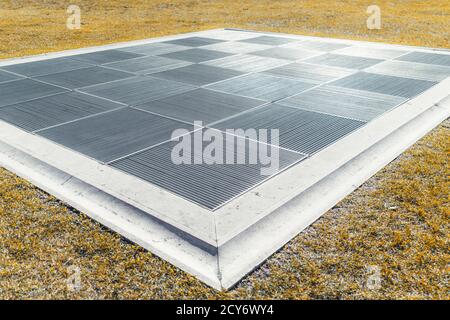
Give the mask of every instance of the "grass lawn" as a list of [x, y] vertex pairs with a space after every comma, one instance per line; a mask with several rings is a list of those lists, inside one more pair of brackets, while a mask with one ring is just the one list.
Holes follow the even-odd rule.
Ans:
[[[448, 279], [450, 256], [449, 251], [450, 121], [446, 121], [327, 213], [304, 232], [299, 235], [231, 290], [227, 292], [217, 292], [184, 272], [124, 239], [13, 174], [0, 167], [0, 299], [17, 298], [146, 298], [151, 299], [178, 298], [286, 298], [290, 299], [421, 298], [449, 299]], [[32, 1], [0, 0], [0, 58], [14, 57], [199, 30], [229, 27], [448, 48], [450, 36], [450, 2], [437, 0], [423, 1], [373, 1], [382, 9], [382, 30], [371, 31], [366, 28], [368, 2], [359, 0], [325, 1], [268, 1], [264, 0], [230, 1], [208, 1], [84, 0], [76, 2], [82, 9], [82, 30], [72, 31], [65, 28], [67, 1], [58, 0]], [[68, 267], [74, 265], [81, 270], [81, 289], [74, 292], [67, 289]], [[380, 287], [370, 289], [366, 284], [375, 269], [380, 271]]]

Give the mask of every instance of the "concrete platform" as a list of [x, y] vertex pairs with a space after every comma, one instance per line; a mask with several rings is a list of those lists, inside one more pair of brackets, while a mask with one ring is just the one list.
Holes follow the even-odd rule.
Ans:
[[[122, 235], [218, 289], [228, 289], [338, 202], [450, 115], [450, 76], [446, 66], [450, 53], [433, 49], [291, 35], [221, 29], [0, 61], [0, 86], [24, 80], [33, 81], [41, 85], [23, 98], [10, 93], [7, 98], [0, 97], [0, 147], [0, 165], [26, 179]], [[90, 154], [55, 141], [52, 135], [41, 133], [53, 131], [61, 124], [46, 124], [40, 129], [19, 126], [7, 110], [18, 104], [23, 108], [36, 108], [35, 99], [66, 93], [86, 94], [105, 103], [96, 102], [97, 114], [81, 115], [83, 120], [130, 107], [142, 111], [134, 102], [147, 104], [155, 99], [167, 100], [178, 95], [188, 95], [192, 90], [215, 90], [223, 96], [236, 95], [247, 99], [237, 114], [225, 115], [221, 120], [211, 119], [211, 126], [262, 110], [275, 103], [282, 108], [300, 109], [296, 114], [312, 113], [360, 124], [327, 144], [316, 147], [301, 143], [280, 145], [300, 155], [299, 160], [274, 175], [211, 207], [171, 190], [116, 168], [115, 160], [135, 154], [131, 149], [124, 154]], [[182, 75], [196, 75], [195, 82], [188, 76], [171, 86], [171, 95], [162, 97], [158, 90], [141, 96], [104, 96], [102, 87], [123, 82], [132, 88], [143, 83], [139, 81], [128, 84], [135, 74], [148, 64], [150, 82], [171, 81], [175, 71]], [[55, 86], [53, 74], [42, 74], [48, 65], [25, 68], [20, 64], [42, 61], [46, 63], [52, 59], [71, 59], [64, 72], [102, 67], [111, 71], [94, 72], [96, 84], [88, 83], [87, 89], [76, 82]], [[328, 109], [314, 101], [329, 93], [336, 98], [336, 107]], [[147, 61], [155, 52], [160, 57], [177, 60], [164, 60], [164, 71]], [[172, 128], [172, 120], [186, 126], [189, 121], [164, 114], [168, 128]], [[277, 91], [260, 90], [261, 84], [274, 78]], [[197, 70], [212, 70], [205, 67], [226, 69], [212, 80], [209, 73]], [[361, 91], [371, 104], [363, 113], [360, 108], [370, 104], [359, 102]], [[356, 54], [355, 69], [344, 58]], [[136, 147], [139, 153], [153, 147], [141, 143]], [[236, 88], [226, 82], [248, 79]], [[77, 123], [78, 119], [63, 119], [63, 125]], [[404, 62], [418, 67], [409, 71], [402, 66]], [[107, 56], [95, 54], [107, 50], [115, 50]], [[242, 85], [251, 86], [243, 92], [237, 92]], [[145, 59], [127, 65], [122, 61]], [[5, 85], [3, 90], [12, 90], [13, 85]], [[193, 54], [193, 48], [205, 50]], [[436, 74], [437, 65], [441, 73]]]

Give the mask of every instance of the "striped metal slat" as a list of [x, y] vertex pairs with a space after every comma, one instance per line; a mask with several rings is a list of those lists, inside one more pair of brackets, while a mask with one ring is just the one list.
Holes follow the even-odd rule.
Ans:
[[23, 102], [30, 100], [68, 91], [59, 87], [28, 79], [6, 82], [0, 84], [0, 108], [5, 106]]
[[[169, 142], [159, 146], [117, 161], [110, 164], [114, 167], [156, 185], [207, 208], [213, 210], [228, 201], [253, 187], [269, 177], [261, 174], [261, 164], [193, 164], [174, 164], [171, 157], [172, 150], [177, 142]], [[279, 150], [280, 170], [298, 161], [305, 159], [303, 155], [285, 150]], [[221, 133], [219, 134], [234, 139], [236, 144], [247, 144], [248, 140]], [[202, 151], [192, 154], [191, 160], [202, 157]], [[240, 148], [233, 148], [231, 152], [236, 158]], [[186, 138], [193, 140], [192, 134]]]
[[103, 162], [107, 162], [130, 154], [162, 142], [170, 140], [173, 131], [181, 128], [188, 129], [192, 129], [192, 126], [145, 112], [128, 108], [124, 108], [73, 122], [41, 131], [38, 134], [53, 141]]
[[346, 88], [362, 90], [384, 94], [398, 96], [406, 98], [411, 98], [425, 91], [435, 85], [436, 82], [412, 79], [400, 77], [362, 72], [351, 75], [345, 78], [337, 80], [329, 84], [336, 86], [346, 87]]
[[370, 93], [370, 92], [330, 86], [323, 86], [277, 102], [279, 104], [306, 110], [326, 113], [343, 117], [346, 117], [362, 121], [369, 121], [375, 118], [381, 114], [406, 101], [407, 99], [394, 96]]
[[339, 139], [357, 129], [365, 124], [365, 122], [293, 108], [283, 106], [276, 104], [272, 104], [246, 113], [213, 125], [213, 127], [221, 130], [232, 129], [247, 129], [251, 128], [260, 129], [269, 129], [269, 139], [271, 139], [270, 133], [270, 129], [278, 129], [280, 138], [280, 146], [289, 149], [306, 154], [312, 154], [335, 142]]

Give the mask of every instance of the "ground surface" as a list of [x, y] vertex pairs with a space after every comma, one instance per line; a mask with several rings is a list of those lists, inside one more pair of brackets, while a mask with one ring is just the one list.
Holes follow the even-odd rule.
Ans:
[[[430, 298], [449, 299], [449, 255], [450, 122], [447, 121], [371, 179], [288, 244], [229, 292], [219, 293], [155, 256], [130, 243], [0, 167], [0, 298], [281, 298]], [[75, 1], [82, 9], [82, 30], [70, 31], [65, 28], [66, 8], [69, 2], [56, 0], [34, 1], [0, 1], [0, 58], [12, 57], [183, 32], [222, 27], [232, 27], [387, 42], [449, 48], [450, 3], [446, 1], [375, 1], [381, 7], [383, 23], [381, 31], [366, 30], [366, 1], [180, 1]], [[67, 283], [77, 268], [80, 272], [81, 288], [71, 291]]]

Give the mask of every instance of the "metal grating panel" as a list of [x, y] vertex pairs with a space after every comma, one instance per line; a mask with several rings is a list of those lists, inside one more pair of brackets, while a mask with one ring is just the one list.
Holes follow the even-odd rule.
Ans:
[[322, 83], [337, 79], [346, 76], [356, 72], [352, 70], [332, 67], [299, 63], [292, 63], [280, 67], [271, 69], [264, 71], [264, 73], [273, 75], [281, 77], [290, 78], [296, 79], [302, 81], [306, 81], [316, 83]]
[[128, 78], [135, 76], [134, 74], [123, 72], [105, 68], [99, 67], [90, 67], [92, 68], [87, 68], [70, 71], [43, 76], [34, 79], [64, 87], [69, 89], [73, 89], [90, 86], [102, 83]]
[[3, 71], [0, 70], [0, 83], [5, 82], [21, 79], [23, 78], [23, 77], [10, 73]]
[[57, 58], [53, 59], [32, 62], [17, 64], [1, 67], [1, 69], [25, 76], [30, 77], [38, 76], [67, 71], [88, 67], [92, 66], [86, 63], [69, 59], [63, 58]]
[[236, 41], [245, 39], [254, 38], [255, 34], [251, 32], [244, 31], [230, 30], [221, 30], [208, 35], [211, 38], [227, 41]]
[[78, 119], [95, 114], [123, 107], [123, 105], [80, 93], [74, 92], [55, 95], [27, 102], [4, 107], [0, 109], [0, 119], [4, 120], [28, 131], [35, 131]]
[[286, 44], [291, 42], [300, 41], [297, 39], [280, 37], [272, 36], [258, 36], [258, 37], [241, 40], [239, 41], [244, 42], [253, 43], [267, 45], [276, 45], [274, 46]]
[[228, 56], [232, 54], [223, 52], [203, 49], [197, 48], [181, 51], [174, 52], [162, 55], [163, 57], [180, 60], [187, 61], [195, 63], [222, 58], [223, 58]]
[[423, 80], [437, 81], [441, 81], [445, 79], [450, 76], [450, 67], [418, 63], [407, 62], [401, 61], [387, 61], [369, 68], [364, 71], [375, 73], [385, 74], [387, 75], [398, 76]]
[[148, 56], [152, 56], [164, 54], [188, 49], [191, 47], [170, 44], [164, 43], [148, 43], [150, 44], [139, 45], [122, 48], [118, 49], [119, 50], [138, 54], [142, 54]]
[[212, 61], [207, 62], [203, 63], [207, 65], [213, 66], [235, 70], [243, 72], [258, 72], [262, 71], [279, 66], [284, 65], [289, 63], [290, 61], [286, 60], [255, 56], [253, 55], [243, 55], [236, 55]]
[[189, 38], [185, 38], [167, 41], [166, 41], [162, 43], [170, 44], [186, 46], [191, 47], [198, 47], [211, 44], [223, 42], [224, 41], [216, 39], [201, 37], [187, 37]]
[[147, 74], [159, 72], [190, 65], [191, 63], [183, 61], [156, 56], [152, 56], [148, 57], [137, 58], [103, 65], [106, 67], [139, 74]]
[[298, 81], [291, 79], [276, 77], [266, 74], [260, 74], [259, 73], [246, 75], [235, 79], [232, 79], [208, 86], [206, 88], [255, 98], [263, 99], [267, 101], [274, 101], [294, 95], [311, 88], [315, 85], [314, 84]]
[[67, 90], [52, 85], [44, 84], [44, 83], [28, 79], [20, 80], [2, 83], [0, 85], [0, 107], [27, 101], [30, 100], [67, 91]]
[[277, 47], [268, 49], [251, 53], [258, 56], [290, 60], [296, 60], [303, 59], [317, 55], [318, 53], [313, 51], [293, 48], [286, 48]]
[[242, 54], [247, 53], [254, 52], [270, 48], [272, 46], [257, 44], [241, 42], [227, 41], [229, 42], [216, 43], [218, 44], [209, 45], [202, 47], [204, 49], [221, 51], [222, 52], [226, 52], [234, 54]]
[[196, 64], [176, 69], [158, 73], [152, 74], [152, 76], [165, 79], [177, 81], [200, 86], [209, 84], [227, 79], [241, 75], [243, 73], [233, 70], [225, 69], [212, 66], [202, 65]]
[[134, 109], [126, 108], [105, 113], [41, 131], [38, 134], [56, 142], [100, 161], [107, 162], [130, 154], [140, 150], [162, 142], [170, 140], [172, 132], [179, 128], [186, 128], [192, 129], [192, 127], [183, 123]]
[[296, 48], [317, 51], [321, 51], [328, 52], [344, 48], [349, 46], [350, 45], [331, 42], [321, 41], [308, 40], [304, 40], [304, 41], [288, 44], [282, 47], [291, 48]]
[[149, 101], [163, 98], [172, 95], [195, 89], [194, 87], [177, 82], [142, 76], [98, 85], [87, 88], [81, 89], [81, 91], [129, 105], [135, 105], [144, 103]]
[[407, 53], [409, 51], [394, 49], [382, 49], [373, 47], [350, 46], [352, 47], [347, 47], [336, 51], [333, 53], [354, 56], [364, 57], [378, 59], [393, 59]]
[[103, 64], [135, 58], [143, 56], [142, 54], [139, 54], [128, 52], [117, 50], [105, 50], [107, 51], [102, 51], [83, 54], [78, 55], [70, 56], [70, 59], [72, 59], [98, 65], [99, 64]]
[[153, 101], [137, 106], [137, 108], [188, 122], [203, 121], [204, 124], [214, 122], [266, 103], [265, 101], [242, 97], [220, 92], [203, 89], [199, 89], [169, 97], [161, 100]]
[[417, 52], [412, 52], [398, 58], [396, 59], [399, 60], [413, 62], [429, 64], [445, 66], [450, 66], [450, 54], [439, 54], [435, 53]]
[[216, 124], [212, 126], [220, 130], [232, 129], [278, 129], [280, 138], [280, 146], [292, 150], [306, 154], [312, 154], [331, 144], [365, 124], [364, 122], [313, 112], [283, 106], [275, 104], [272, 104], [246, 113]]
[[381, 62], [384, 60], [361, 57], [351, 56], [327, 53], [319, 56], [314, 57], [304, 60], [305, 62], [315, 64], [352, 69], [364, 69], [371, 66]]
[[[262, 164], [193, 164], [194, 158], [201, 159], [203, 153], [194, 151], [191, 157], [192, 164], [174, 164], [171, 158], [172, 151], [177, 142], [172, 141], [112, 163], [112, 166], [165, 189], [200, 205], [212, 210], [251, 188], [269, 177], [261, 174]], [[277, 148], [279, 155], [279, 171], [303, 159], [304, 155]], [[236, 148], [226, 148], [226, 154], [233, 154], [235, 159], [239, 155], [245, 155], [244, 150], [248, 155], [248, 140], [217, 132], [217, 134], [234, 139]], [[266, 145], [258, 144], [263, 151], [272, 150]], [[193, 144], [193, 134], [186, 136]], [[226, 162], [221, 156], [221, 161]]]
[[325, 113], [343, 117], [346, 117], [363, 121], [370, 121], [386, 111], [406, 101], [406, 99], [398, 97], [372, 93], [337, 87], [327, 86], [323, 86], [277, 102], [282, 105], [298, 108], [305, 110]]
[[411, 98], [423, 92], [436, 84], [435, 82], [398, 77], [362, 72], [351, 75], [345, 78], [337, 80], [331, 83], [331, 85], [344, 87], [348, 88], [380, 93], [389, 95], [393, 95], [407, 98]]

